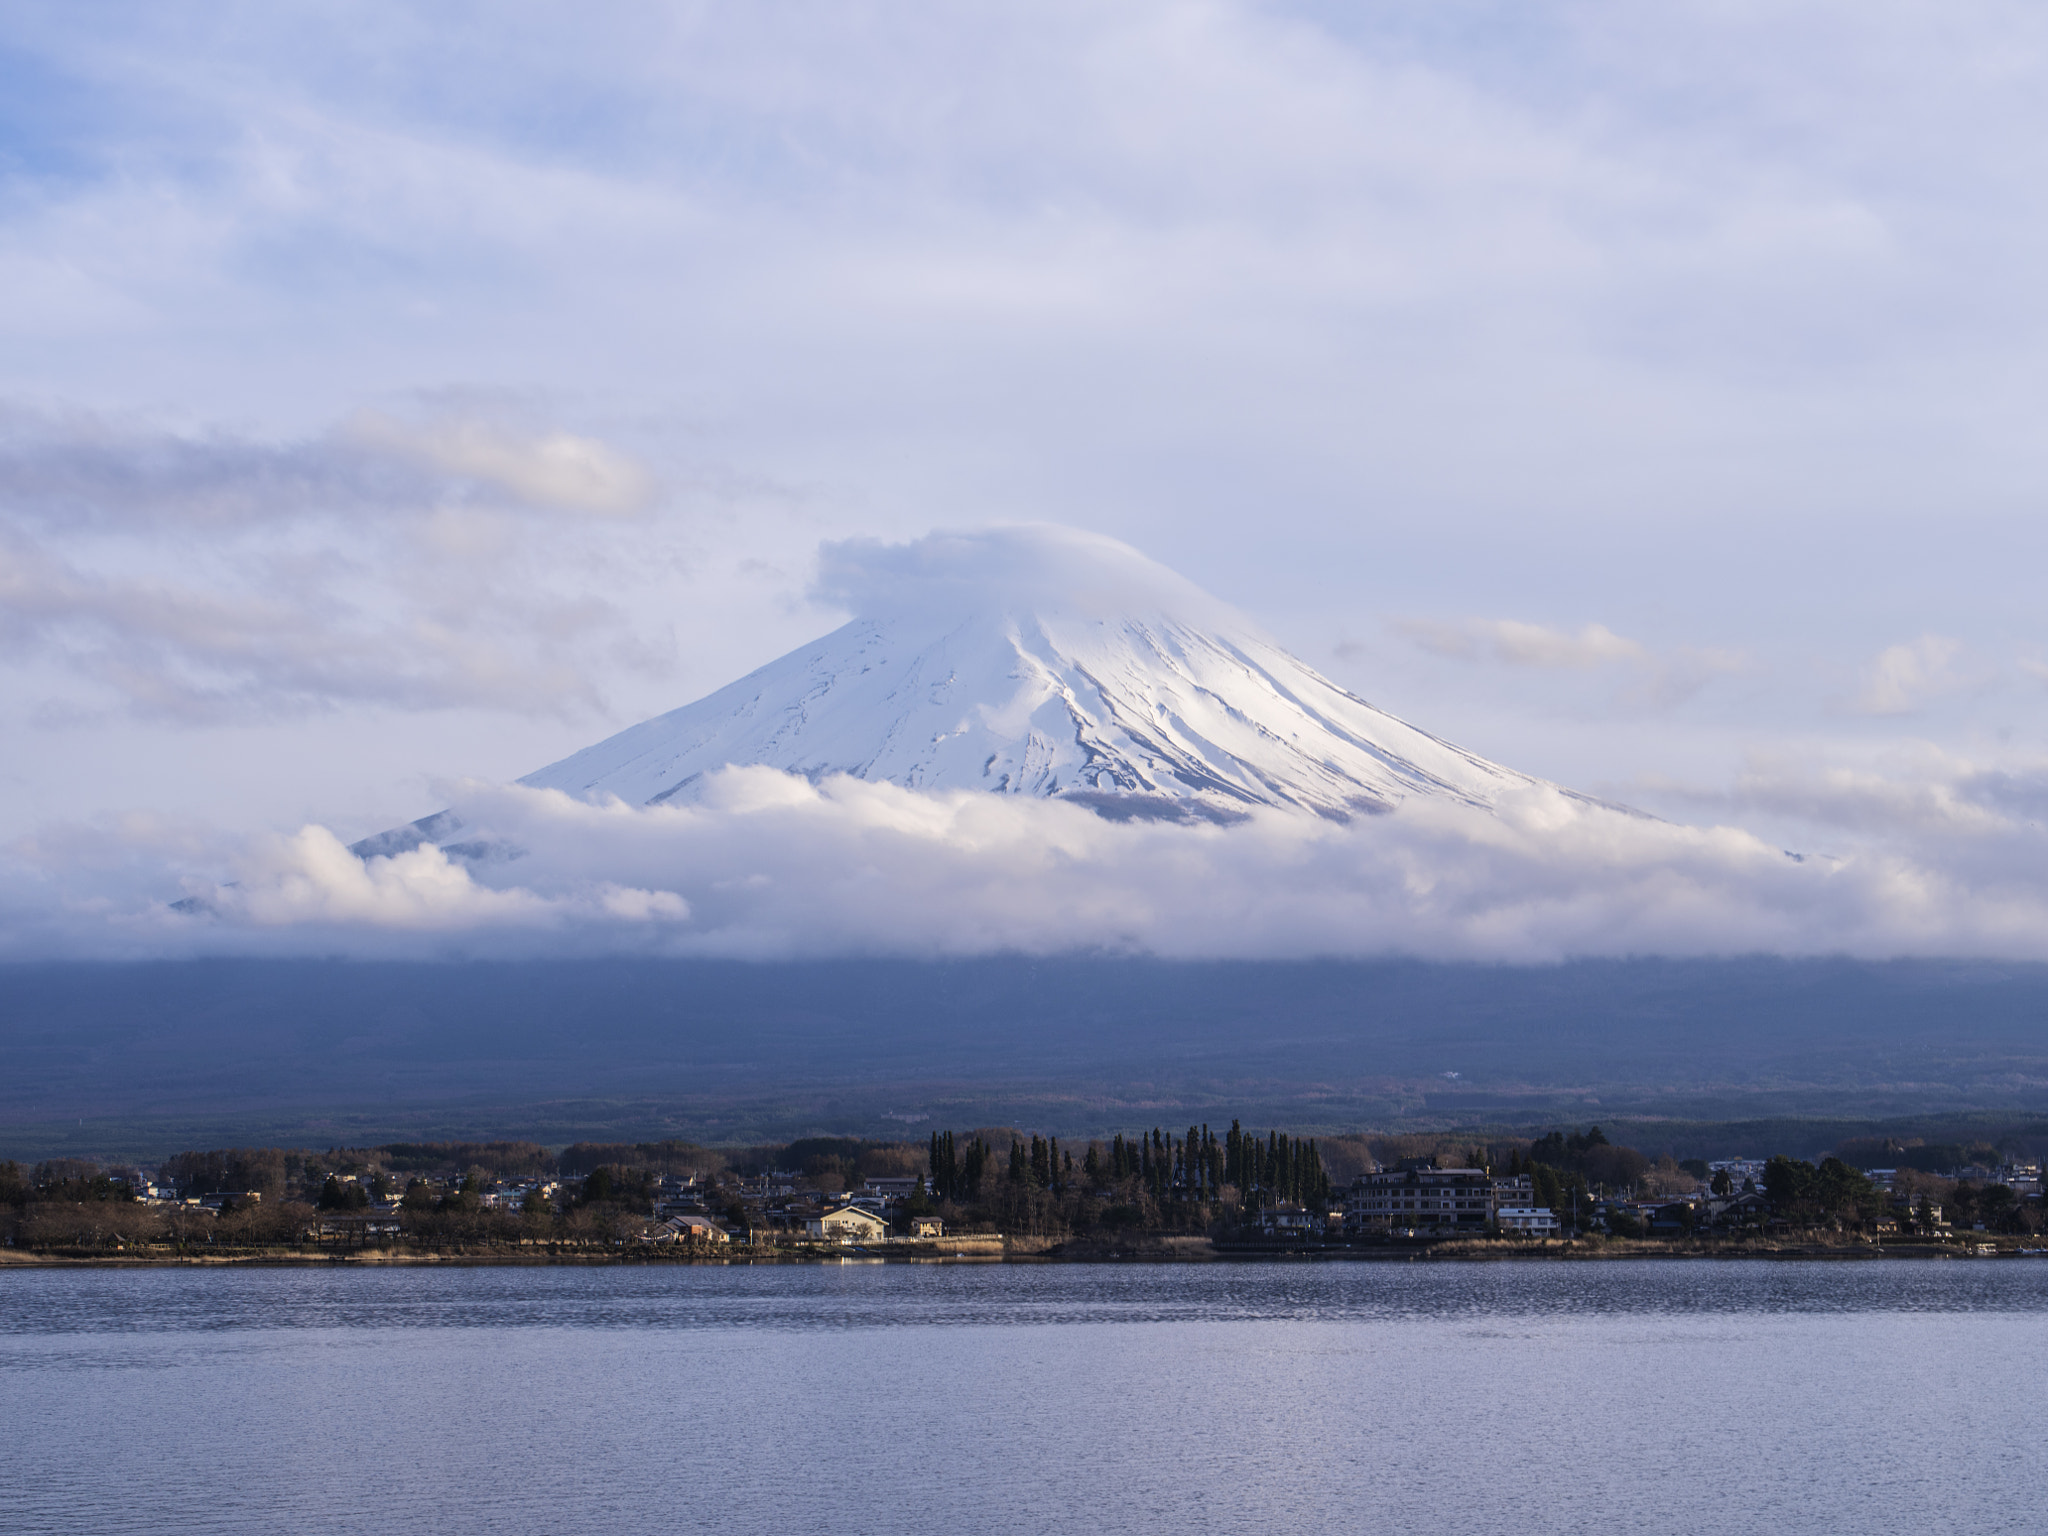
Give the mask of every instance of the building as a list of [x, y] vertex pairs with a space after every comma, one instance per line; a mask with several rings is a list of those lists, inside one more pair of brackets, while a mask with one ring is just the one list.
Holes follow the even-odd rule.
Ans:
[[864, 1184], [865, 1194], [888, 1200], [906, 1199], [926, 1188], [926, 1182], [923, 1176], [898, 1176], [868, 1178]]
[[1680, 1237], [1689, 1235], [1700, 1223], [1703, 1213], [1700, 1203], [1690, 1200], [1678, 1200], [1655, 1204], [1644, 1204], [1638, 1208], [1650, 1235], [1660, 1237]]
[[526, 1180], [514, 1182], [502, 1182], [481, 1196], [481, 1204], [488, 1209], [516, 1210], [522, 1208], [526, 1200], [537, 1192], [541, 1197], [553, 1201], [560, 1188], [559, 1181]]
[[1355, 1182], [1345, 1203], [1345, 1224], [1350, 1230], [1368, 1232], [1483, 1233], [1493, 1213], [1493, 1182], [1484, 1169], [1428, 1169], [1424, 1168], [1366, 1174]]
[[1535, 1208], [1538, 1203], [1535, 1197], [1532, 1175], [1525, 1174], [1517, 1176], [1494, 1176], [1490, 1181], [1493, 1208], [1497, 1212], [1505, 1208]]
[[1945, 1219], [1943, 1205], [1924, 1199], [1917, 1204], [1909, 1202], [1902, 1197], [1895, 1197], [1889, 1208], [1894, 1220], [1922, 1225], [1931, 1231], [1946, 1230], [1951, 1224]]
[[911, 1237], [921, 1239], [936, 1239], [944, 1236], [944, 1222], [937, 1216], [920, 1216], [911, 1218], [909, 1224]]
[[1494, 1223], [1503, 1234], [1522, 1236], [1553, 1237], [1560, 1233], [1560, 1224], [1554, 1212], [1548, 1209], [1527, 1205], [1505, 1205], [1494, 1208]]
[[379, 1209], [327, 1212], [321, 1212], [312, 1230], [315, 1238], [362, 1242], [394, 1238], [400, 1235], [402, 1226], [401, 1218], [396, 1208], [387, 1206]]
[[2023, 1198], [2040, 1195], [2043, 1187], [2042, 1170], [2038, 1163], [2008, 1163], [1997, 1170], [1990, 1181], [2007, 1187]]
[[700, 1212], [679, 1214], [669, 1217], [662, 1225], [674, 1241], [694, 1241], [721, 1244], [729, 1243], [731, 1239], [728, 1232]]
[[866, 1243], [887, 1241], [889, 1234], [889, 1224], [879, 1216], [858, 1206], [848, 1205], [825, 1211], [806, 1220], [806, 1233], [812, 1237], [840, 1243]]
[[[205, 1208], [218, 1211], [223, 1211], [260, 1203], [262, 1196], [261, 1191], [223, 1191], [200, 1196], [195, 1202]], [[187, 1204], [196, 1203], [188, 1200]]]
[[1259, 1224], [1262, 1230], [1270, 1234], [1293, 1236], [1308, 1236], [1314, 1232], [1316, 1225], [1315, 1214], [1292, 1202], [1283, 1202], [1263, 1209], [1259, 1214]]
[[1761, 1226], [1768, 1222], [1771, 1212], [1768, 1200], [1762, 1193], [1751, 1192], [1723, 1197], [1711, 1197], [1705, 1201], [1705, 1210], [1709, 1224], [1715, 1226], [1730, 1227]]
[[1728, 1174], [1732, 1192], [1742, 1192], [1747, 1184], [1762, 1188], [1766, 1162], [1760, 1159], [1725, 1159], [1708, 1162], [1709, 1174], [1724, 1172]]

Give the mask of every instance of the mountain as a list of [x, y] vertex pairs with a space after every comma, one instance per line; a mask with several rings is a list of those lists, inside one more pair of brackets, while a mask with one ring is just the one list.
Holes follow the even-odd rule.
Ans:
[[[1076, 801], [1106, 816], [1233, 822], [1264, 806], [1344, 819], [1431, 797], [1491, 808], [1504, 793], [1540, 782], [1431, 736], [1345, 690], [1281, 647], [1249, 619], [1124, 544], [1071, 529], [1037, 526], [933, 537], [894, 547], [859, 541], [827, 547], [819, 593], [860, 616], [703, 699], [620, 732], [521, 779], [524, 785], [646, 806], [690, 801], [710, 773], [729, 764], [762, 764], [817, 780], [836, 773], [928, 791], [974, 790]], [[365, 855], [447, 838], [460, 826], [445, 815], [355, 845]]]

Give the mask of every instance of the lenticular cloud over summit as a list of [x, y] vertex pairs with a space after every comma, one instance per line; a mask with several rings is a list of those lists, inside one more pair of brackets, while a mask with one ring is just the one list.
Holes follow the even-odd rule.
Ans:
[[506, 953], [603, 949], [752, 956], [1107, 951], [1182, 957], [1406, 954], [1522, 960], [1587, 955], [1754, 952], [2048, 956], [2048, 896], [2036, 827], [1980, 809], [1920, 838], [1801, 858], [1737, 828], [1681, 826], [1588, 798], [1456, 747], [1334, 685], [1226, 605], [1125, 545], [1064, 528], [1028, 527], [825, 548], [817, 595], [855, 616], [841, 627], [709, 695], [506, 784], [458, 785], [443, 813], [348, 845], [324, 827], [241, 844], [155, 903], [79, 894], [62, 934], [72, 947]]

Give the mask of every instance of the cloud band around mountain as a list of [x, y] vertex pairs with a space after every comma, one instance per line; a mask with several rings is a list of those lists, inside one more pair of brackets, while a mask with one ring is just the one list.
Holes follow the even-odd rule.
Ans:
[[[845, 954], [1124, 953], [1187, 959], [1410, 955], [1446, 960], [1541, 961], [1581, 956], [1772, 954], [1931, 955], [2048, 959], [2048, 878], [2038, 857], [2038, 832], [1993, 809], [1916, 843], [1877, 844], [1839, 858], [1798, 858], [1734, 827], [1689, 827], [1587, 805], [1540, 786], [1513, 795], [1493, 814], [1453, 804], [1417, 804], [1348, 824], [1272, 811], [1233, 827], [1108, 821], [1074, 804], [963, 792], [936, 796], [839, 776], [817, 784], [769, 768], [726, 769], [697, 805], [636, 808], [512, 786], [468, 785], [455, 796], [469, 858], [428, 846], [390, 858], [356, 859], [324, 828], [248, 842], [230, 852], [217, 883], [188, 881], [186, 911], [143, 897], [138, 886], [164, 880], [169, 863], [134, 862], [89, 889], [56, 865], [78, 850], [44, 848], [38, 922], [15, 926], [13, 946], [76, 954], [335, 953], [436, 956], [619, 953], [771, 959]], [[16, 849], [16, 899], [30, 863]]]

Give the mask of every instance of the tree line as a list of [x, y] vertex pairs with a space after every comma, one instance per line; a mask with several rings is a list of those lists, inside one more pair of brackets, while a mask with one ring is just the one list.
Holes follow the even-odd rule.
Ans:
[[[1206, 1125], [1191, 1125], [1181, 1137], [1159, 1127], [1130, 1137], [1117, 1133], [1106, 1143], [1090, 1141], [1078, 1166], [1071, 1148], [1062, 1149], [1056, 1137], [1012, 1137], [1003, 1164], [1005, 1181], [1012, 1186], [1064, 1196], [1077, 1190], [1098, 1194], [1131, 1185], [1158, 1204], [1214, 1205], [1230, 1190], [1235, 1200], [1255, 1208], [1282, 1200], [1311, 1206], [1329, 1201], [1332, 1184], [1314, 1139], [1300, 1140], [1274, 1130], [1262, 1141], [1234, 1121], [1221, 1139]], [[936, 1200], [963, 1204], [982, 1199], [998, 1152], [984, 1134], [971, 1134], [963, 1141], [952, 1131], [932, 1132], [927, 1158], [928, 1184]]]

